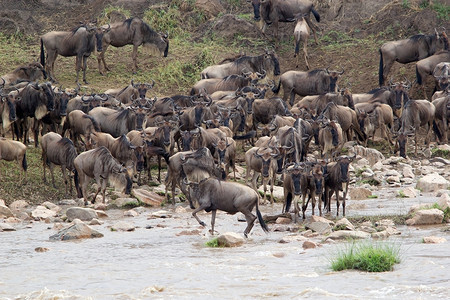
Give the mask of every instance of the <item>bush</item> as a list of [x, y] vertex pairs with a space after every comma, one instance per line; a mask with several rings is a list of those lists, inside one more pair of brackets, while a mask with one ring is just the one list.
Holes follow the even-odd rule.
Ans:
[[339, 251], [335, 258], [331, 262], [331, 268], [335, 271], [341, 271], [347, 269], [353, 269], [370, 272], [381, 272], [390, 271], [393, 269], [393, 265], [400, 262], [399, 253], [399, 247], [391, 244], [360, 243], [352, 242], [344, 249]]

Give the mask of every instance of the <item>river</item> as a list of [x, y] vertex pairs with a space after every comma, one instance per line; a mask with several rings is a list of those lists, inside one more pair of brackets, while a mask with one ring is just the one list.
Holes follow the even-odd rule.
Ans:
[[[236, 299], [259, 299], [263, 298], [296, 299], [450, 299], [449, 279], [450, 259], [449, 242], [438, 244], [425, 244], [421, 242], [423, 237], [433, 235], [449, 238], [448, 232], [443, 232], [443, 226], [425, 227], [418, 228], [398, 225], [402, 235], [393, 236], [382, 242], [394, 243], [400, 247], [401, 263], [394, 266], [393, 272], [371, 273], [355, 271], [332, 272], [330, 268], [330, 260], [337, 251], [345, 247], [346, 242], [332, 243], [322, 243], [319, 248], [303, 250], [301, 241], [279, 243], [280, 238], [293, 233], [285, 232], [271, 232], [265, 235], [258, 223], [254, 227], [248, 240], [243, 246], [235, 248], [210, 248], [203, 246], [212, 236], [190, 216], [189, 211], [163, 219], [149, 218], [150, 213], [160, 209], [147, 208], [137, 218], [123, 217], [123, 210], [107, 210], [109, 217], [104, 219], [104, 224], [92, 226], [104, 234], [103, 238], [74, 241], [50, 241], [48, 237], [56, 233], [53, 225], [42, 222], [15, 225], [17, 231], [1, 232], [0, 254], [0, 299]], [[411, 200], [397, 199], [386, 200], [372, 199], [362, 201], [349, 201], [348, 215], [364, 214], [376, 210], [380, 213], [404, 213], [411, 205]], [[237, 217], [218, 212], [216, 220], [216, 231], [243, 233], [246, 224], [237, 221]], [[110, 226], [119, 220], [124, 220], [136, 226], [136, 230], [131, 232], [111, 231]], [[276, 214], [280, 212], [281, 204], [261, 206], [262, 214]], [[209, 225], [211, 214], [201, 213], [199, 217]], [[432, 202], [436, 199], [419, 197], [414, 202]], [[357, 202], [365, 206], [357, 211], [350, 209]], [[36, 247], [49, 248], [48, 252], [35, 252]], [[184, 234], [197, 229], [199, 234]]]

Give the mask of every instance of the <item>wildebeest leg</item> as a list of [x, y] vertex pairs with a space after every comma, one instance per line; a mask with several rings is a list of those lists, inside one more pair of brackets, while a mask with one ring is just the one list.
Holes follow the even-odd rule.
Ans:
[[[307, 37], [305, 37], [304, 42], [303, 53], [304, 51], [304, 57], [307, 69], [309, 70], [310, 68], [307, 58], [308, 57], [307, 48], [307, 44], [308, 40]], [[317, 40], [316, 38], [316, 42], [317, 44]]]
[[254, 225], [255, 219], [256, 221], [256, 217], [247, 207], [245, 208], [240, 210], [243, 215], [244, 213], [245, 219], [246, 217], [247, 226], [245, 230], [244, 231], [244, 236], [247, 238], [250, 232]]
[[[307, 191], [306, 187], [302, 192], [302, 217], [304, 221], [305, 218], [305, 214], [307, 206], [307, 201], [305, 205], [305, 202]], [[308, 201], [309, 203], [309, 198]]]
[[339, 216], [339, 208], [340, 204], [339, 199], [339, 190], [337, 187], [335, 190], [336, 203], [337, 211], [336, 216]]
[[45, 70], [47, 73], [51, 82], [56, 82], [56, 80], [54, 78], [54, 64], [58, 55], [56, 51], [48, 51], [47, 54], [47, 60], [45, 68]]
[[49, 163], [49, 167], [51, 175], [52, 181], [52, 185], [55, 189], [56, 187], [54, 177], [54, 165], [53, 163]]
[[343, 209], [343, 215], [345, 218], [345, 205], [346, 197], [348, 190], [348, 183], [346, 183], [346, 185], [344, 189], [343, 190], [343, 201], [342, 205]]
[[447, 121], [445, 117], [443, 117], [442, 121], [441, 121], [443, 125], [442, 124], [443, 130], [443, 139], [444, 143], [448, 143], [448, 133], [447, 135], [448, 126]]
[[[257, 180], [259, 176], [259, 173], [255, 171], [254, 170], [253, 176], [251, 182], [252, 187], [255, 191], [256, 192], [258, 193], [257, 186]], [[265, 195], [264, 193], [264, 198], [263, 203], [265, 203]]]
[[161, 157], [159, 154], [157, 158], [158, 158], [158, 182], [162, 183], [161, 182]]
[[47, 159], [45, 151], [42, 151], [41, 158], [42, 156], [43, 166], [43, 179], [44, 183], [47, 183], [46, 176], [46, 165]]
[[105, 179], [103, 179], [102, 182], [102, 188], [101, 186], [102, 192], [102, 198], [103, 203], [106, 203], [106, 199], [105, 195], [106, 191], [107, 180]]
[[323, 192], [321, 195], [320, 193], [318, 194], [319, 204], [318, 202], [319, 215], [322, 216], [322, 204]]
[[82, 59], [82, 64], [83, 78], [83, 82], [86, 84], [88, 84], [86, 77], [87, 62], [88, 56], [83, 56]]
[[201, 221], [197, 215], [197, 212], [201, 211], [208, 207], [210, 205], [209, 201], [207, 204], [203, 204], [201, 205], [196, 209], [192, 212], [192, 216], [198, 221], [200, 225], [205, 226], [207, 225], [202, 221]]
[[292, 89], [290, 92], [289, 97], [290, 95], [290, 99], [289, 103], [291, 107], [294, 105], [295, 95], [295, 91]]
[[210, 212], [212, 213], [211, 216], [211, 229], [210, 231], [211, 235], [214, 235], [214, 227], [215, 223], [216, 211], [218, 210], [214, 209]]
[[82, 54], [76, 56], [76, 62], [75, 66], [76, 72], [76, 83], [80, 82], [79, 81], [79, 74], [81, 67], [83, 57]]
[[[96, 201], [96, 198], [98, 194], [99, 194], [102, 189], [102, 187], [104, 180], [101, 179], [100, 175], [96, 175], [95, 178], [97, 186], [97, 190], [94, 196], [94, 197], [91, 202], [93, 205]], [[106, 186], [106, 181], [105, 183], [105, 188]]]
[[133, 46], [132, 57], [133, 63], [132, 72], [135, 73], [136, 73], [138, 68], [137, 65], [137, 55], [138, 47], [139, 45], [134, 44]]
[[69, 177], [69, 182], [67, 176], [66, 167], [65, 165], [61, 165], [61, 170], [62, 172], [65, 185], [65, 194], [67, 197], [68, 193], [68, 185], [70, 185], [70, 193], [72, 193], [72, 182], [70, 176]]
[[105, 56], [106, 51], [109, 46], [109, 44], [104, 43], [102, 46], [103, 51], [101, 52], [100, 53], [97, 59], [98, 59], [98, 65], [99, 71], [101, 75], [104, 75], [104, 73], [101, 68], [101, 63], [103, 63], [104, 67], [104, 68], [106, 71], [110, 71], [110, 70], [105, 61], [104, 54]]
[[88, 200], [87, 187], [89, 179], [82, 171], [77, 173], [79, 173], [79, 184], [81, 185], [82, 191], [82, 195], [84, 199], [85, 206], [89, 205], [88, 204]]

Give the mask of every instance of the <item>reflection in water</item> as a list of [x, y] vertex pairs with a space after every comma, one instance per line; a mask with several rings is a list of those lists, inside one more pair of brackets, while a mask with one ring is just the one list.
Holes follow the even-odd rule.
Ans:
[[[432, 245], [420, 243], [423, 236], [446, 236], [440, 228], [434, 227], [418, 230], [404, 226], [397, 227], [403, 234], [387, 240], [400, 245], [402, 262], [395, 266], [394, 271], [378, 274], [353, 271], [331, 272], [329, 260], [342, 243], [325, 243], [316, 249], [302, 250], [302, 241], [279, 243], [280, 238], [293, 233], [287, 232], [272, 232], [268, 235], [264, 234], [259, 225], [255, 225], [249, 239], [242, 247], [227, 249], [212, 249], [202, 246], [210, 237], [207, 228], [201, 228], [188, 212], [170, 219], [148, 219], [150, 208], [138, 217], [125, 219], [137, 227], [134, 232], [112, 232], [109, 227], [122, 217], [121, 210], [109, 210], [105, 224], [93, 227], [104, 234], [103, 238], [72, 242], [50, 241], [49, 236], [56, 233], [51, 224], [35, 223], [29, 228], [19, 224], [16, 232], [0, 232], [1, 240], [0, 246], [0, 299], [112, 299], [189, 298], [209, 299], [216, 298], [233, 299], [237, 298], [352, 299], [407, 299], [450, 298], [448, 287], [450, 260], [447, 243]], [[242, 233], [246, 223], [237, 222], [237, 217], [218, 212], [215, 227], [221, 232], [232, 231]], [[365, 214], [372, 210], [383, 211], [378, 206], [385, 201], [365, 200], [366, 207], [358, 211], [349, 210], [348, 215]], [[262, 207], [263, 214], [275, 214], [281, 212], [281, 204], [272, 206], [268, 205]], [[182, 231], [200, 230], [201, 235], [178, 235]], [[40, 253], [33, 251], [37, 247], [47, 247], [49, 251]], [[201, 218], [208, 222], [211, 214], [202, 214]], [[407, 205], [397, 202], [398, 210]], [[152, 228], [146, 229], [149, 224]]]

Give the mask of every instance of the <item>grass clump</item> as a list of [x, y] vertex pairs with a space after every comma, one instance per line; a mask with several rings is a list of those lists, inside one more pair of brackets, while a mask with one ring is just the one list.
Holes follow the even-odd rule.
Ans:
[[340, 251], [337, 255], [331, 262], [331, 268], [335, 271], [341, 271], [347, 269], [353, 269], [370, 272], [380, 272], [391, 271], [396, 263], [400, 263], [399, 251], [399, 247], [392, 244], [370, 243], [359, 243], [353, 242], [344, 249]]
[[212, 248], [218, 248], [223, 246], [220, 246], [219, 242], [217, 237], [215, 238], [214, 238], [210, 240], [205, 243], [205, 246]]
[[408, 198], [408, 196], [406, 196], [403, 190], [400, 190], [399, 192], [398, 190], [397, 197], [402, 198]]
[[432, 148], [434, 149], [431, 149], [432, 157], [437, 157], [450, 158], [450, 152], [449, 150], [445, 150], [436, 148]]
[[378, 198], [378, 195], [377, 195], [371, 194], [373, 195], [369, 195], [368, 198], [370, 199], [374, 199]]
[[432, 4], [431, 7], [434, 11], [436, 11], [438, 18], [446, 21], [450, 20], [450, 5], [446, 5], [445, 3], [436, 2]]

